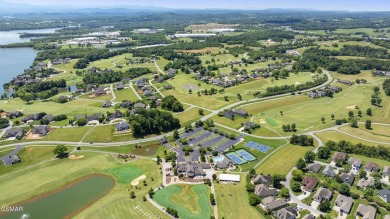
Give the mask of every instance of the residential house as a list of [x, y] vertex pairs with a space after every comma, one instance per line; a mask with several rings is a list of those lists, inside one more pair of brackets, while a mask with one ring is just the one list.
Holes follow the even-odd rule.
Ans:
[[159, 139], [159, 143], [162, 145], [169, 142], [168, 141], [168, 140], [166, 136], [162, 137], [164, 138]]
[[265, 176], [261, 174], [262, 175], [256, 175], [253, 179], [253, 183], [256, 184], [264, 184], [268, 185], [272, 183], [272, 176], [269, 175]]
[[382, 178], [388, 181], [389, 181], [390, 171], [390, 166], [384, 166], [382, 174]]
[[122, 122], [117, 124], [116, 125], [116, 131], [124, 131], [130, 129], [130, 125], [126, 122]]
[[340, 178], [343, 182], [348, 184], [351, 185], [354, 183], [355, 175], [351, 173], [342, 173], [340, 176]]
[[333, 93], [337, 93], [341, 91], [342, 90], [341, 87], [335, 86], [327, 86], [326, 85], [325, 90], [328, 90], [332, 92]]
[[206, 175], [204, 171], [203, 170], [202, 165], [201, 165], [197, 163], [188, 162], [183, 164], [178, 164], [177, 167], [177, 172], [180, 174], [186, 174], [187, 177], [192, 178], [199, 176], [204, 176]]
[[378, 194], [382, 199], [383, 200], [387, 203], [389, 203], [390, 201], [390, 190], [386, 189], [382, 189], [384, 190], [378, 190]]
[[117, 90], [123, 90], [125, 86], [124, 86], [123, 82], [119, 82], [117, 85]]
[[246, 129], [252, 129], [256, 127], [255, 123], [253, 122], [247, 122], [243, 124], [243, 127]]
[[121, 111], [117, 110], [113, 113], [112, 113], [108, 116], [107, 117], [108, 120], [111, 121], [118, 118], [122, 118], [124, 115]]
[[348, 214], [349, 214], [354, 203], [354, 200], [352, 198], [339, 194], [338, 195], [336, 199], [335, 204], [334, 206], [339, 210], [339, 211], [342, 216], [343, 213]]
[[128, 100], [124, 100], [123, 102], [122, 100], [122, 107], [125, 108], [129, 108], [132, 104], [132, 102]]
[[330, 165], [328, 165], [324, 168], [323, 172], [322, 172], [324, 176], [333, 178], [337, 175], [336, 174], [333, 169]]
[[14, 155], [12, 155], [7, 157], [3, 157], [4, 166], [13, 165], [21, 162], [21, 161], [20, 157], [16, 154]]
[[37, 134], [42, 137], [47, 135], [48, 134], [50, 130], [49, 130], [48, 126], [44, 125], [46, 126], [41, 126], [35, 127], [35, 128], [32, 132], [33, 134]]
[[268, 185], [264, 184], [259, 184], [255, 186], [255, 191], [253, 192], [261, 198], [263, 198], [271, 196], [277, 196], [277, 189], [275, 188], [269, 188]]
[[375, 219], [376, 217], [376, 209], [373, 207], [368, 205], [360, 204], [359, 204], [357, 209], [356, 214], [358, 217], [362, 217], [364, 219]]
[[153, 93], [153, 91], [151, 90], [147, 90], [142, 94], [145, 96], [151, 96]]
[[143, 82], [138, 82], [137, 85], [138, 88], [140, 89], [144, 87], [145, 87], [145, 83], [142, 81]]
[[344, 85], [349, 85], [349, 86], [353, 84], [351, 81], [347, 80], [342, 80], [340, 79], [339, 78], [338, 83], [346, 84]]
[[112, 106], [112, 102], [110, 100], [106, 101], [105, 103], [103, 103], [102, 107], [105, 108], [111, 107]]
[[278, 219], [295, 219], [297, 217], [298, 213], [296, 209], [294, 207], [290, 206], [289, 207], [283, 208], [275, 212], [274, 211], [274, 216]]
[[234, 118], [234, 114], [232, 110], [225, 110], [223, 113], [224, 116], [229, 119], [233, 119]]
[[18, 128], [13, 128], [9, 129], [6, 131], [5, 136], [7, 138], [14, 138], [18, 140], [20, 140], [23, 136], [24, 132], [22, 128], [16, 127]]
[[173, 89], [173, 86], [171, 85], [165, 85], [164, 88], [164, 90], [169, 90]]
[[350, 165], [351, 163], [352, 169], [353, 170], [357, 171], [361, 166], [362, 165], [362, 161], [359, 159], [351, 157], [351, 159], [350, 157], [348, 161], [349, 163]]
[[318, 173], [322, 167], [322, 165], [318, 163], [310, 163], [312, 164], [308, 164], [307, 169], [307, 170], [312, 172], [314, 173]]
[[371, 172], [378, 172], [379, 170], [379, 164], [372, 162], [367, 162], [364, 168], [366, 170], [364, 171]]
[[320, 203], [324, 200], [329, 201], [332, 197], [332, 191], [328, 190], [330, 189], [323, 188], [319, 188], [316, 193], [314, 197], [313, 196], [313, 201], [315, 201], [319, 203]]
[[101, 113], [96, 113], [90, 116], [87, 116], [86, 118], [90, 123], [90, 121], [94, 121], [99, 120], [100, 117], [104, 117], [105, 116]]
[[142, 103], [135, 103], [133, 106], [133, 108], [144, 108], [142, 109], [146, 108], [146, 104]]
[[14, 112], [10, 112], [6, 114], [6, 117], [11, 117], [16, 118], [24, 115], [23, 114], [23, 113], [19, 111], [12, 111]]
[[249, 115], [247, 111], [245, 110], [237, 109], [233, 109], [232, 112], [237, 115], [243, 117], [248, 117]]
[[217, 167], [219, 169], [226, 169], [230, 167], [233, 167], [235, 165], [234, 161], [231, 160], [225, 156], [224, 155], [224, 159], [220, 161], [216, 162], [215, 160], [214, 163], [215, 167]]
[[275, 199], [274, 197], [270, 196], [268, 197], [267, 197], [262, 200], [260, 205], [266, 210], [269, 211], [274, 211], [287, 206], [288, 204], [284, 199], [278, 198], [280, 199]]
[[95, 92], [96, 95], [99, 96], [106, 95], [107, 94], [104, 87], [99, 87]]
[[50, 114], [45, 115], [43, 118], [42, 116], [42, 120], [46, 120], [50, 123], [53, 122], [54, 118], [54, 116]]
[[303, 186], [305, 191], [309, 192], [313, 192], [316, 187], [318, 184], [318, 179], [315, 177], [305, 176], [302, 181], [302, 186]]
[[316, 217], [315, 216], [311, 214], [308, 214], [303, 217], [301, 218], [304, 219], [315, 219]]
[[31, 121], [36, 121], [40, 119], [40, 114], [31, 114], [33, 115], [29, 115], [23, 118], [22, 121], [22, 122], [27, 123], [27, 122], [33, 120]]
[[332, 158], [332, 161], [336, 162], [339, 161], [345, 161], [347, 157], [347, 154], [343, 152], [335, 152], [335, 153]]
[[359, 188], [366, 189], [368, 187], [372, 187], [374, 186], [374, 182], [375, 182], [373, 178], [371, 177], [370, 177], [366, 179], [364, 178], [360, 179], [357, 184], [358, 189]]

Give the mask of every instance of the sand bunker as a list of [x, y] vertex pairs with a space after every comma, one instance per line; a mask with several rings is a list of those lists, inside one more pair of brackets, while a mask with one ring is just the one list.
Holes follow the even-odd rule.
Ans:
[[351, 110], [355, 109], [356, 105], [352, 105], [345, 107], [350, 110]]
[[259, 123], [265, 124], [266, 123], [264, 119], [259, 119]]
[[80, 155], [78, 156], [74, 155], [70, 155], [69, 158], [69, 159], [74, 160], [80, 159], [84, 158], [84, 155]]
[[131, 185], [134, 186], [138, 185], [140, 183], [138, 182], [146, 178], [146, 176], [144, 175], [142, 175], [138, 177], [131, 182]]

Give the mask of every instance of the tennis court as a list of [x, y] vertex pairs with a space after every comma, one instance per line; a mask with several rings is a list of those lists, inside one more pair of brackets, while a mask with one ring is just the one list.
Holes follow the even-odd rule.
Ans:
[[236, 153], [232, 152], [228, 153], [227, 152], [226, 156], [235, 162], [235, 163], [239, 165], [247, 162], [247, 161], [239, 157]]
[[237, 154], [241, 157], [248, 161], [253, 161], [257, 159], [257, 158], [245, 150], [244, 149], [240, 149], [240, 150], [234, 152]]
[[266, 153], [269, 151], [270, 147], [265, 145], [261, 144], [251, 141], [248, 142], [244, 145], [246, 146], [253, 149], [257, 150], [261, 152]]

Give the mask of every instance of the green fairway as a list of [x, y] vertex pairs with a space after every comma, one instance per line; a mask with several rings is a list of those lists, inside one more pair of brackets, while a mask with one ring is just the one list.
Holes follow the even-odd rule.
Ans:
[[63, 141], [76, 142], [80, 141], [83, 137], [89, 130], [93, 128], [94, 127], [87, 126], [83, 126], [85, 127], [76, 127], [66, 128], [54, 129], [43, 139], [46, 141]]
[[116, 91], [115, 92], [116, 98], [115, 100], [116, 102], [120, 102], [124, 100], [137, 101], [138, 99], [135, 93], [130, 89], [122, 89], [124, 90]]
[[256, 173], [261, 174], [261, 173], [266, 174], [279, 174], [286, 175], [295, 165], [298, 159], [303, 157], [306, 152], [314, 149], [314, 147], [307, 147], [292, 145], [287, 145], [281, 148], [269, 157], [260, 165], [256, 169]]
[[228, 219], [245, 218], [258, 218], [260, 219], [265, 218], [260, 212], [256, 210], [256, 208], [250, 205], [248, 199], [248, 194], [246, 190], [246, 179], [245, 175], [241, 175], [241, 182], [232, 184], [231, 183], [225, 184], [214, 183], [216, 195], [216, 199], [218, 204], [218, 217]]
[[[388, 145], [390, 145], [390, 126], [372, 125], [372, 129], [369, 130], [364, 127], [364, 124], [359, 124], [359, 128], [353, 128], [349, 126], [345, 126], [340, 128], [341, 131], [357, 136], [361, 138], [373, 141], [389, 143]], [[376, 143], [372, 143], [370, 144], [374, 144]]]
[[205, 185], [184, 185], [175, 185], [169, 186], [163, 189], [158, 190], [153, 196], [153, 198], [157, 203], [165, 208], [169, 207], [177, 210], [180, 218], [197, 219], [209, 218], [212, 214], [212, 210], [210, 205], [209, 196], [209, 188]]
[[[79, 178], [96, 173], [108, 174], [114, 178], [117, 183], [112, 191], [74, 217], [77, 218], [109, 218], [113, 217], [120, 218], [144, 218], [146, 214], [157, 215], [163, 219], [168, 217], [148, 202], [142, 201], [142, 197], [147, 194], [150, 188], [155, 188], [161, 184], [161, 175], [155, 161], [143, 159], [138, 160], [127, 163], [118, 163], [109, 154], [90, 153], [81, 151], [75, 154], [85, 156], [84, 158], [76, 160], [64, 159], [51, 161], [40, 164], [33, 168], [27, 169], [17, 173], [12, 173], [4, 176], [0, 176], [0, 180], [3, 182], [0, 188], [1, 197], [0, 198], [0, 205], [4, 206], [16, 203], [62, 187]], [[139, 185], [139, 189], [131, 189], [135, 192], [136, 198], [131, 200], [129, 197], [128, 183], [123, 184], [118, 182], [131, 182], [134, 178], [141, 174], [146, 175], [147, 186]], [[153, 182], [150, 177], [154, 178]], [[143, 209], [141, 211], [136, 209]]]
[[43, 195], [37, 199], [30, 200], [20, 203], [23, 208], [23, 212], [13, 212], [0, 218], [8, 219], [15, 218], [22, 218], [23, 215], [28, 215], [39, 218], [63, 218], [75, 215], [81, 210], [102, 197], [114, 187], [114, 180], [111, 178], [104, 175], [92, 175], [76, 181], [65, 187], [55, 191], [47, 195]]
[[333, 141], [337, 142], [343, 140], [348, 141], [354, 144], [356, 144], [361, 143], [367, 145], [377, 145], [374, 143], [370, 142], [359, 139], [353, 137], [342, 133], [337, 131], [324, 131], [322, 132], [316, 133], [314, 134], [318, 137], [325, 143], [328, 141]]

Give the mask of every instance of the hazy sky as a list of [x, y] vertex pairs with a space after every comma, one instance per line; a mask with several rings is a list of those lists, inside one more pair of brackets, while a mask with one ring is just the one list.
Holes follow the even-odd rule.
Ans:
[[366, 10], [377, 11], [390, 11], [390, 0], [233, 0], [157, 0], [7, 0], [5, 1], [16, 3], [26, 3], [36, 5], [51, 5], [55, 4], [80, 6], [87, 7], [101, 6], [130, 5], [151, 6], [173, 8], [214, 8], [237, 9], [254, 9], [277, 8], [301, 8], [310, 9], [335, 10], [368, 11]]

